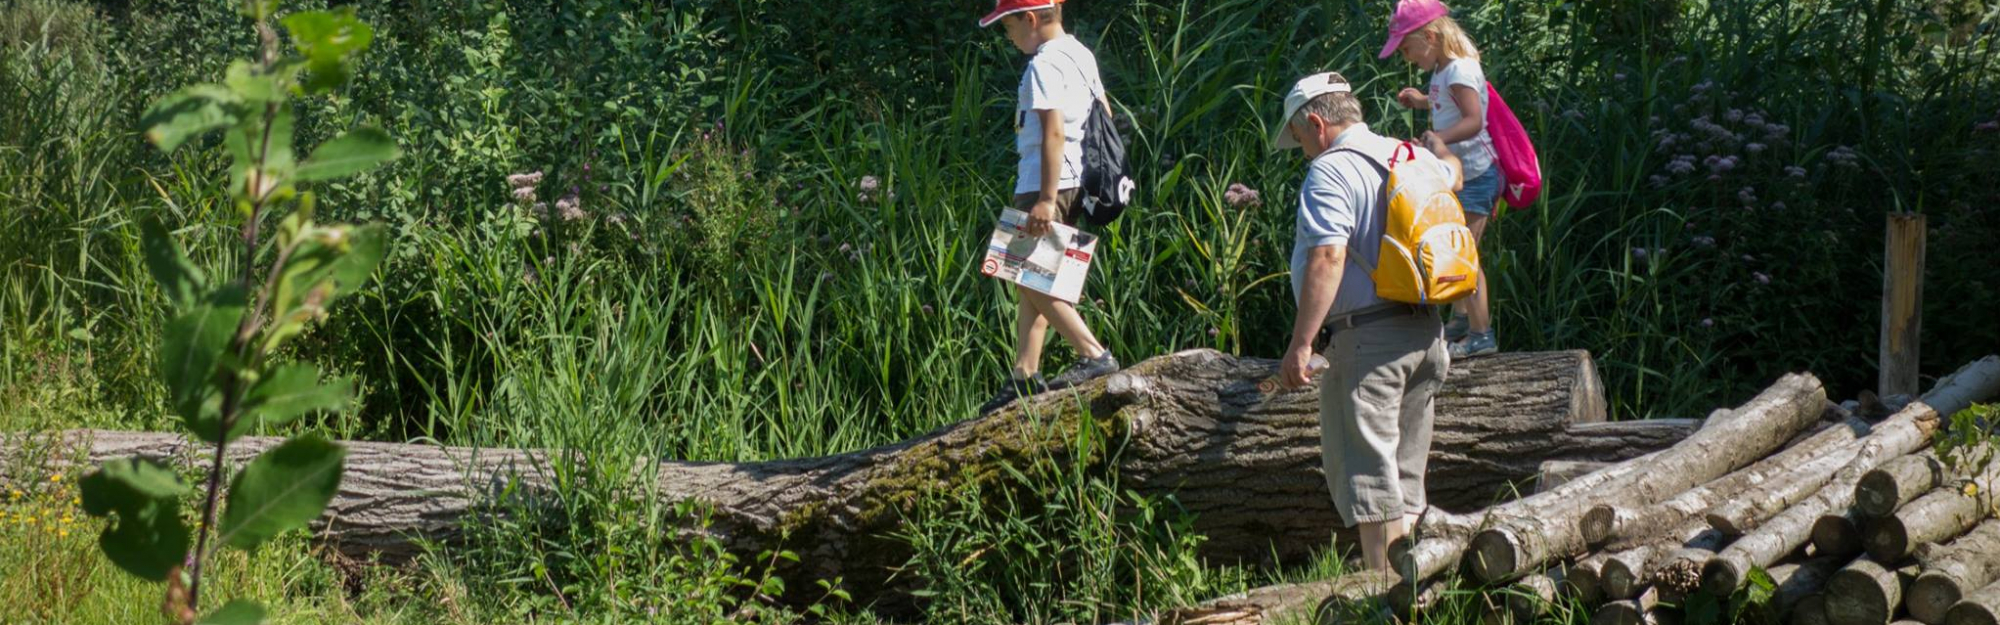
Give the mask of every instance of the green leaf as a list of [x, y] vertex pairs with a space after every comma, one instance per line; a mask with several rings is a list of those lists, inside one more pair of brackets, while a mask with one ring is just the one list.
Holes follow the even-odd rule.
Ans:
[[310, 365], [295, 364], [284, 366], [270, 372], [259, 380], [248, 392], [244, 399], [246, 414], [256, 417], [239, 420], [239, 428], [246, 430], [253, 424], [279, 425], [310, 411], [335, 411], [343, 409], [352, 395], [352, 381], [346, 378], [337, 379], [331, 384], [321, 385], [318, 381], [319, 370]]
[[237, 599], [202, 617], [197, 621], [197, 625], [260, 625], [266, 621], [266, 614], [264, 609], [254, 601], [243, 599]]
[[159, 373], [169, 390], [173, 406], [198, 437], [207, 442], [218, 442], [219, 430], [203, 418], [202, 405], [219, 390], [214, 383], [214, 374], [238, 328], [244, 309], [240, 303], [211, 303], [198, 306], [182, 314], [169, 323], [165, 329], [159, 354]]
[[336, 298], [355, 291], [367, 280], [386, 255], [388, 240], [387, 228], [380, 222], [351, 228], [345, 238], [346, 252], [328, 266], [325, 277], [334, 283], [336, 290], [333, 297]]
[[237, 60], [226, 70], [224, 82], [235, 94], [247, 103], [258, 104], [283, 100], [287, 98], [286, 87], [292, 75], [298, 68], [298, 62], [278, 63], [270, 73], [259, 73], [256, 66], [246, 60]]
[[221, 537], [226, 544], [248, 550], [285, 531], [301, 527], [319, 516], [336, 493], [341, 477], [346, 450], [314, 433], [294, 438], [260, 455], [237, 474], [230, 489], [227, 507], [220, 522]]
[[194, 305], [205, 285], [206, 279], [202, 271], [189, 260], [176, 240], [158, 221], [149, 219], [141, 224], [142, 235], [141, 245], [148, 269], [174, 306], [178, 309], [184, 310]]
[[[388, 243], [387, 228], [379, 223], [356, 227], [340, 226], [319, 229], [302, 242], [283, 268], [274, 298], [275, 310], [280, 311], [280, 323], [285, 322], [299, 306], [310, 305], [324, 308], [340, 297], [356, 290], [365, 282], [386, 255]], [[311, 292], [328, 281], [334, 285], [315, 302]]]
[[318, 146], [308, 158], [300, 165], [295, 173], [295, 179], [302, 182], [334, 179], [364, 172], [401, 156], [400, 150], [385, 132], [374, 128], [358, 128]]
[[233, 125], [238, 121], [233, 109], [238, 102], [237, 96], [227, 88], [212, 84], [200, 84], [175, 92], [154, 103], [141, 118], [141, 126], [146, 128], [146, 137], [164, 152], [171, 152], [189, 139], [204, 133]]
[[[295, 166], [293, 147], [294, 118], [289, 107], [279, 106], [267, 127], [261, 115], [244, 119], [225, 134], [225, 146], [232, 159], [230, 193], [237, 199], [250, 200], [261, 194], [276, 196], [283, 194], [280, 190], [287, 182]], [[250, 174], [260, 165], [265, 173], [260, 189], [249, 189]]]
[[277, 11], [279, 0], [243, 0], [239, 9], [239, 14], [250, 19], [260, 21]]
[[303, 85], [310, 94], [328, 91], [345, 83], [351, 74], [346, 61], [367, 47], [372, 40], [373, 29], [357, 18], [351, 6], [333, 11], [300, 11], [287, 16], [282, 21], [289, 32], [297, 49], [306, 57], [311, 74]]
[[179, 514], [179, 497], [188, 489], [174, 472], [154, 462], [133, 458], [107, 462], [102, 468], [79, 481], [81, 504], [86, 514], [112, 519], [99, 539], [101, 548], [114, 564], [136, 576], [151, 581], [163, 581], [170, 571], [181, 563], [188, 550], [188, 534]]

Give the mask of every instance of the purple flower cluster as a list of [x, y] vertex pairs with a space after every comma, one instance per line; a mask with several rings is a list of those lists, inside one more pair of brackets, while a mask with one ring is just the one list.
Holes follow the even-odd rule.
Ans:
[[1859, 162], [1860, 158], [1858, 153], [1852, 148], [1844, 145], [1836, 147], [1828, 152], [1825, 157], [1827, 161], [1838, 168], [1848, 170], [1856, 170], [1860, 168]]
[[1695, 156], [1688, 154], [1677, 155], [1667, 164], [1666, 168], [1668, 172], [1676, 175], [1684, 175], [1692, 173], [1695, 169]]
[[1233, 183], [1225, 191], [1223, 197], [1226, 204], [1234, 208], [1257, 207], [1262, 205], [1260, 194], [1258, 191], [1240, 183]]
[[856, 186], [858, 190], [856, 197], [858, 202], [865, 203], [872, 203], [879, 197], [885, 200], [894, 200], [894, 189], [883, 189], [880, 179], [873, 175], [865, 175], [856, 181]]
[[571, 193], [556, 202], [557, 213], [560, 219], [567, 222], [572, 222], [581, 220], [586, 216], [580, 207], [580, 199], [573, 188]]

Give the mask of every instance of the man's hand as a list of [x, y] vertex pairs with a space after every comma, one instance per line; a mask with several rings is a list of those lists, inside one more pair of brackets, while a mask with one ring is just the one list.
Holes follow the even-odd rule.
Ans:
[[1434, 131], [1425, 131], [1422, 136], [1422, 140], [1428, 149], [1441, 158], [1450, 153], [1448, 144]]
[[1428, 107], [1428, 98], [1424, 93], [1412, 87], [1407, 87], [1399, 91], [1396, 96], [1397, 102], [1403, 106], [1410, 109], [1423, 109]]
[[1037, 237], [1044, 236], [1050, 229], [1050, 225], [1056, 217], [1056, 201], [1044, 199], [1036, 202], [1029, 212], [1027, 221], [1024, 228], [1027, 234]]
[[1280, 385], [1287, 389], [1294, 389], [1310, 384], [1310, 376], [1313, 372], [1310, 368], [1309, 362], [1312, 355], [1310, 346], [1305, 344], [1294, 344], [1287, 351], [1281, 361], [1278, 379]]

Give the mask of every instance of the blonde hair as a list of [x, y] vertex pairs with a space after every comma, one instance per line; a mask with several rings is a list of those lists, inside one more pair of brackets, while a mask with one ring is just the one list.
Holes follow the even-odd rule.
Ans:
[[1421, 28], [1418, 32], [1433, 37], [1443, 58], [1450, 59], [1465, 59], [1480, 60], [1480, 54], [1477, 48], [1463, 28], [1449, 16], [1443, 16], [1433, 20]]

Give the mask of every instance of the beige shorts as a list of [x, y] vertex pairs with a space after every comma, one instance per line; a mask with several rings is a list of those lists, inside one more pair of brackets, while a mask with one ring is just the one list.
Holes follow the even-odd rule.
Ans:
[[1422, 511], [1426, 504], [1424, 479], [1435, 414], [1434, 403], [1450, 365], [1439, 319], [1428, 313], [1379, 320], [1335, 333], [1324, 354], [1330, 366], [1319, 380], [1323, 470], [1337, 511], [1347, 525], [1387, 521]]
[[[1057, 217], [1056, 221], [1065, 225], [1075, 226], [1082, 212], [1080, 188], [1071, 188], [1058, 191], [1057, 200]], [[1013, 196], [1013, 208], [1025, 212], [1030, 211], [1039, 199], [1039, 193], [1024, 193]]]

